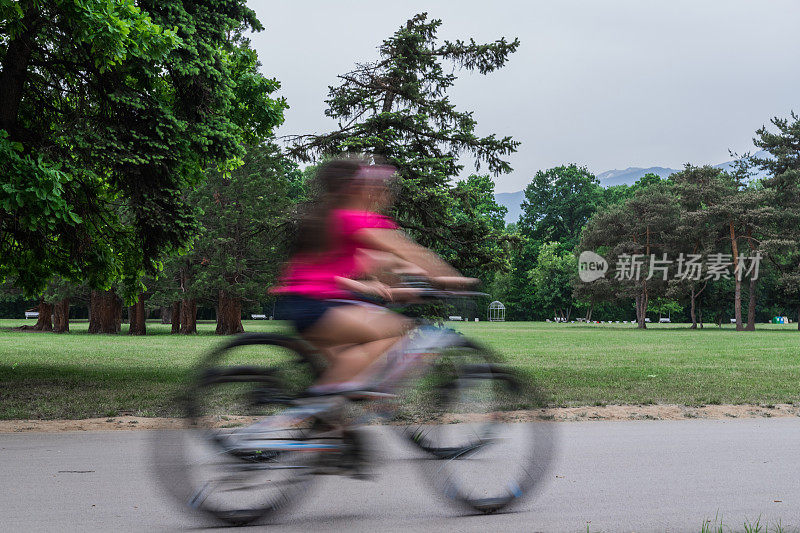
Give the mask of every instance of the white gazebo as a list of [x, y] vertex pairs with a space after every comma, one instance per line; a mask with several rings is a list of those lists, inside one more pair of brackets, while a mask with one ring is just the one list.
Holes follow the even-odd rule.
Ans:
[[505, 321], [505, 308], [504, 304], [498, 301], [494, 301], [489, 304], [488, 311], [488, 321]]

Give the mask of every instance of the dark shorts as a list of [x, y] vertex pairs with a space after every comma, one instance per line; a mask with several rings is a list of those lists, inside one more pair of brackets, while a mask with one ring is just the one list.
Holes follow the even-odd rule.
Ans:
[[323, 300], [311, 298], [299, 295], [285, 295], [280, 297], [277, 303], [279, 312], [278, 318], [286, 319], [291, 323], [298, 333], [302, 333], [318, 322], [328, 309], [353, 303], [343, 300]]

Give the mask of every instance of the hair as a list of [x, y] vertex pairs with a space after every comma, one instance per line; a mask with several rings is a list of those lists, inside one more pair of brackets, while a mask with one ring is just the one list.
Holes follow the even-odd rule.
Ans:
[[369, 164], [365, 160], [353, 158], [340, 158], [330, 160], [320, 165], [311, 183], [312, 195], [312, 200], [306, 204], [300, 217], [293, 253], [323, 253], [330, 248], [329, 230], [327, 223], [331, 211], [339, 206], [347, 197], [354, 180], [362, 166]]

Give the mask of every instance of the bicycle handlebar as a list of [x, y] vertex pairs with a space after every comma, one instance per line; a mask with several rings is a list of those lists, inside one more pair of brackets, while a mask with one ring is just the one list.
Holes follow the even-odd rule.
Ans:
[[436, 299], [459, 298], [469, 298], [486, 297], [491, 296], [487, 293], [475, 291], [459, 291], [441, 290], [430, 288], [432, 289], [422, 289], [419, 294], [420, 299]]
[[489, 294], [477, 291], [436, 289], [427, 277], [421, 276], [404, 276], [398, 288], [403, 288], [414, 289], [418, 291], [416, 296], [422, 300], [436, 300], [452, 298], [473, 298], [489, 296]]

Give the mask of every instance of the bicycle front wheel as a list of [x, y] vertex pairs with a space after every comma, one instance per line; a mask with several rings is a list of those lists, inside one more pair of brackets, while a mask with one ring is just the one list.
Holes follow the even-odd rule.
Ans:
[[408, 427], [407, 436], [430, 457], [422, 462], [427, 474], [438, 490], [451, 500], [482, 512], [491, 513], [520, 502], [524, 496], [532, 496], [545, 480], [554, 456], [556, 443], [556, 427], [548, 413], [546, 398], [540, 389], [508, 368], [494, 362], [495, 358], [485, 348], [465, 339], [461, 345], [448, 349], [422, 386], [429, 411], [421, 423]]

